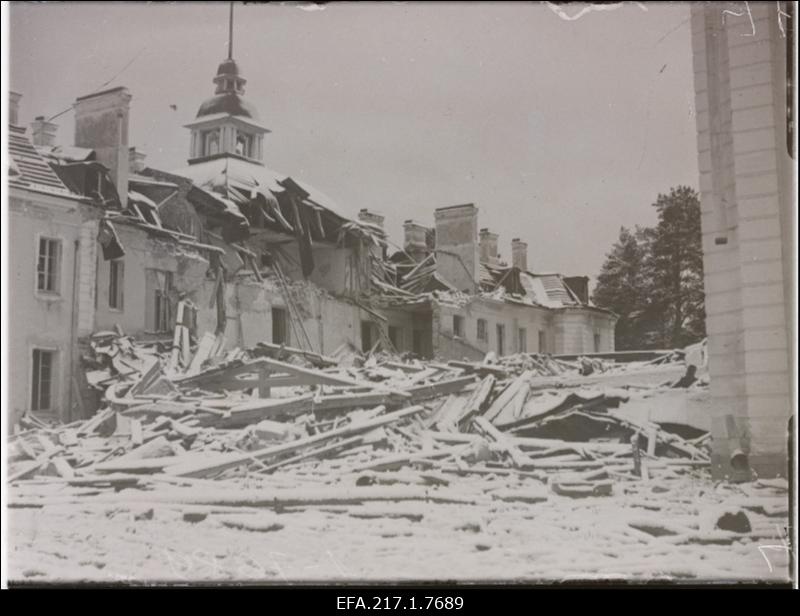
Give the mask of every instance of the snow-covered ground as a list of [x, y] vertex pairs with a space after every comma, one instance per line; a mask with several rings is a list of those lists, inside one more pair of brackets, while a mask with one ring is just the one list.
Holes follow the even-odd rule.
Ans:
[[[324, 484], [324, 493], [342, 496], [327, 503], [276, 509], [243, 505], [215, 495], [202, 502], [196, 497], [202, 486], [116, 492], [54, 484], [13, 488], [9, 495], [9, 578], [11, 582], [54, 582], [261, 581], [268, 583], [347, 580], [526, 581], [538, 582], [593, 579], [715, 581], [788, 579], [787, 492], [778, 486], [759, 484], [714, 484], [704, 472], [647, 481], [615, 480], [612, 495], [579, 499], [554, 495], [543, 482], [531, 477], [446, 474], [449, 486], [408, 485], [416, 480], [425, 482], [425, 473], [406, 470], [396, 475], [405, 485], [356, 487], [356, 475], [340, 475]], [[276, 496], [312, 494], [326, 480], [313, 478], [311, 465], [277, 477], [239, 480], [229, 494]], [[458, 503], [377, 500], [358, 505], [344, 501], [354, 494], [391, 495], [393, 490], [406, 494], [454, 495]], [[714, 528], [724, 512], [744, 512], [752, 529], [742, 533]]]

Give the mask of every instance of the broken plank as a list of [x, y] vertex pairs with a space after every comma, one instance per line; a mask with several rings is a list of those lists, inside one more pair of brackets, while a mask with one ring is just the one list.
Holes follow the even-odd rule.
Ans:
[[490, 422], [494, 421], [505, 407], [514, 399], [520, 389], [527, 385], [527, 382], [533, 374], [531, 371], [525, 371], [510, 384], [497, 398], [482, 416]]
[[429, 384], [419, 385], [402, 389], [406, 392], [411, 395], [411, 401], [416, 403], [433, 398], [459, 392], [467, 386], [475, 381], [474, 376], [465, 376]]
[[484, 411], [493, 390], [496, 380], [493, 375], [488, 375], [483, 379], [464, 405], [462, 414], [457, 418], [456, 423], [461, 427], [471, 420], [474, 416]]
[[502, 433], [485, 418], [479, 416], [472, 419], [474, 424], [479, 431], [499, 445], [508, 455], [516, 468], [520, 468], [524, 469], [530, 467], [532, 463], [531, 459], [527, 456], [519, 449]]
[[369, 420], [349, 425], [326, 432], [275, 446], [255, 451], [246, 456], [237, 454], [226, 456], [221, 456], [217, 461], [210, 463], [202, 461], [198, 463], [181, 464], [168, 469], [166, 473], [179, 476], [202, 477], [216, 473], [245, 464], [252, 458], [256, 458], [262, 461], [270, 460], [282, 455], [296, 451], [305, 447], [340, 437], [356, 435], [373, 429], [414, 415], [423, 411], [425, 407], [419, 406], [413, 406], [373, 418]]
[[279, 468], [312, 458], [322, 458], [339, 451], [360, 445], [364, 441], [365, 435], [359, 435], [318, 448], [312, 449], [292, 457], [281, 460], [270, 465], [266, 465], [260, 472], [269, 473]]

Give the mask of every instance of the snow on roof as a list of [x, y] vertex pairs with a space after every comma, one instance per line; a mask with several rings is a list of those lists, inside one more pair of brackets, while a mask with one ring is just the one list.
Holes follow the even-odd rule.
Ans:
[[[274, 195], [286, 191], [281, 183], [291, 176], [269, 169], [263, 165], [231, 156], [221, 156], [196, 163], [171, 172], [189, 179], [198, 186], [208, 191], [220, 194], [227, 194], [229, 181], [251, 188], [253, 198], [259, 192], [268, 191]], [[296, 181], [310, 196], [306, 199], [345, 220], [355, 220], [355, 218], [347, 215], [338, 204], [324, 193], [303, 181]]]
[[10, 124], [8, 136], [8, 149], [12, 171], [9, 175], [9, 185], [60, 195], [76, 197], [65, 185], [47, 162], [30, 142], [25, 133], [25, 129]]

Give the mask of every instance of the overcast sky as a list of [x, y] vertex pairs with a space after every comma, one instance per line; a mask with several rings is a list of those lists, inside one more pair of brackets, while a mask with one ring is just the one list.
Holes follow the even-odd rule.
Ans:
[[[289, 5], [236, 5], [234, 55], [248, 81], [245, 93], [272, 132], [265, 138], [265, 164], [320, 189], [353, 215], [363, 206], [384, 213], [392, 240], [402, 242], [402, 221], [411, 218], [432, 226], [434, 208], [473, 201], [480, 209], [479, 225], [499, 233], [501, 255], [510, 259], [510, 239], [520, 237], [529, 243], [529, 269], [595, 276], [621, 225], [654, 224], [654, 198], [676, 184], [697, 184], [689, 13], [687, 4], [628, 3], [613, 10], [582, 11], [587, 5], [565, 6], [561, 17], [546, 4], [508, 3], [334, 3], [315, 10]], [[126, 85], [133, 94], [130, 143], [146, 153], [148, 165], [168, 170], [185, 165], [190, 137], [182, 125], [192, 120], [201, 102], [213, 93], [212, 77], [227, 52], [227, 3], [161, 5], [88, 3], [30, 4], [16, 2], [11, 5], [10, 87], [23, 94], [19, 121], [26, 124], [39, 114], [49, 117], [69, 108], [76, 97], [96, 90], [127, 66], [107, 87]], [[71, 110], [58, 118], [60, 144], [72, 144], [73, 116]]]

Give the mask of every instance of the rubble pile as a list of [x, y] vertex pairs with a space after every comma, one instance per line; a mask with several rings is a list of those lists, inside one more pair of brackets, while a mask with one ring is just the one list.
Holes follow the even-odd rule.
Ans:
[[[142, 494], [164, 484], [191, 486], [194, 479], [231, 487], [251, 477], [276, 477], [290, 469], [323, 483], [357, 474], [356, 487], [398, 483], [397, 472], [423, 472], [413, 482], [430, 487], [413, 498], [455, 500], [440, 489], [449, 484], [446, 476], [516, 475], [535, 479], [554, 493], [574, 497], [612, 494], [613, 482], [657, 476], [671, 478], [709, 465], [708, 433], [689, 440], [654, 423], [618, 413], [621, 404], [675, 386], [676, 381], [630, 386], [604, 385], [604, 379], [631, 379], [652, 372], [654, 362], [619, 363], [589, 358], [566, 361], [527, 353], [498, 358], [491, 352], [483, 362], [452, 361], [443, 363], [380, 354], [364, 357], [354, 349], [336, 350], [343, 360], [264, 342], [251, 349], [224, 351], [221, 340], [207, 333], [188, 354], [177, 327], [174, 345], [138, 342], [120, 331], [95, 333], [91, 341], [92, 356], [83, 358], [88, 382], [103, 391], [104, 407], [91, 418], [64, 425], [49, 425], [27, 414], [10, 438], [9, 479], [13, 486], [54, 483], [108, 490], [111, 495], [134, 487]], [[658, 358], [678, 376], [684, 371], [681, 352]], [[328, 499], [359, 499], [370, 494], [359, 490], [331, 492]], [[38, 495], [26, 489], [24, 498], [11, 506], [36, 506]], [[409, 498], [409, 494], [379, 492], [380, 499]], [[703, 387], [697, 378], [681, 386]], [[309, 493], [305, 499], [320, 500], [321, 495]]]

